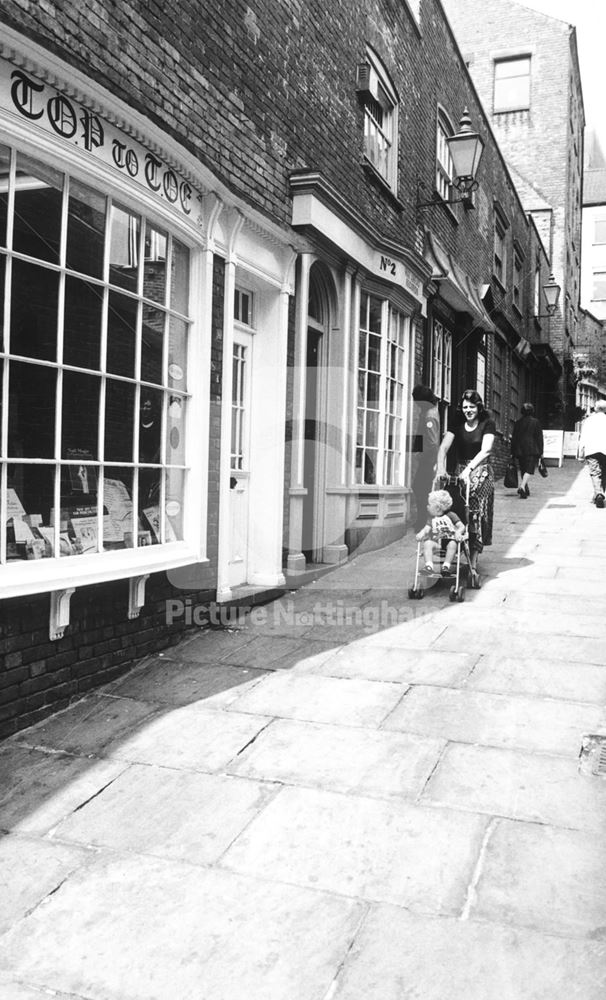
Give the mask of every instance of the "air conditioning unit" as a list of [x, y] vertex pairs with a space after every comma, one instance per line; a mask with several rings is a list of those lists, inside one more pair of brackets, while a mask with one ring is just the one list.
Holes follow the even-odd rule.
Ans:
[[359, 95], [372, 97], [371, 84], [371, 68], [368, 62], [357, 64], [357, 69], [356, 90]]

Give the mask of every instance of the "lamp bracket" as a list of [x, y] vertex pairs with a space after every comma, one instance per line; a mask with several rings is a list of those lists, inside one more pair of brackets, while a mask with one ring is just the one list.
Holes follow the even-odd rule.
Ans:
[[452, 197], [446, 200], [436, 192], [430, 199], [425, 201], [421, 200], [422, 192], [426, 190], [425, 185], [420, 181], [417, 182], [417, 192], [416, 211], [432, 206], [440, 206], [446, 208], [456, 204], [463, 204], [466, 210], [474, 208], [473, 193], [479, 186], [477, 181], [472, 181], [468, 184], [462, 184], [461, 182], [468, 179], [458, 178], [457, 182], [454, 186], [460, 193], [460, 197]]

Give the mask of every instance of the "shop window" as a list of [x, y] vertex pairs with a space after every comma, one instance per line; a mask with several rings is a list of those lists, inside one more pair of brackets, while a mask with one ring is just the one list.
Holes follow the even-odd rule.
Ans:
[[451, 190], [454, 172], [453, 163], [447, 140], [454, 132], [451, 123], [441, 110], [438, 114], [436, 149], [436, 189], [438, 193], [445, 201], [449, 201], [451, 196]]
[[360, 307], [357, 406], [356, 465], [356, 483], [371, 485], [404, 485], [403, 440], [409, 390], [408, 368], [410, 357], [409, 332], [409, 320], [387, 302], [367, 293], [362, 293]]
[[397, 194], [397, 167], [398, 103], [395, 91], [381, 62], [371, 50], [367, 50], [367, 60], [358, 67], [357, 91], [364, 110], [364, 154], [368, 161], [393, 192]]
[[186, 473], [184, 443], [188, 398], [186, 361], [191, 320], [188, 315], [190, 252], [178, 239], [126, 205], [115, 204], [102, 193], [31, 158], [2, 147], [0, 155], [5, 181], [0, 190], [0, 274], [8, 320], [0, 356], [3, 390], [0, 453], [2, 492], [0, 561], [77, 557], [182, 540]]
[[517, 58], [494, 61], [494, 90], [493, 109], [495, 113], [521, 111], [530, 109], [530, 81], [531, 63], [530, 56], [524, 56]]

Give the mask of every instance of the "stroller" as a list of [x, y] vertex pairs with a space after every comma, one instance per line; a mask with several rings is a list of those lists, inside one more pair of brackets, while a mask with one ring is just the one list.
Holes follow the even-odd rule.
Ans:
[[[479, 574], [472, 566], [468, 532], [466, 529], [464, 539], [457, 542], [454, 572], [455, 579], [450, 588], [449, 601], [461, 603], [465, 600], [465, 588], [481, 589], [481, 582]], [[464, 487], [458, 476], [441, 476], [434, 484], [433, 488], [445, 489], [453, 499], [452, 509], [467, 526], [469, 522], [469, 506], [470, 486], [469, 479]], [[443, 580], [450, 581], [451, 577], [445, 577], [440, 573], [430, 572], [422, 566], [422, 541], [417, 541], [417, 547], [414, 585], [407, 590], [409, 599], [422, 599], [428, 586], [432, 586]], [[462, 552], [465, 556], [466, 566], [462, 566]]]

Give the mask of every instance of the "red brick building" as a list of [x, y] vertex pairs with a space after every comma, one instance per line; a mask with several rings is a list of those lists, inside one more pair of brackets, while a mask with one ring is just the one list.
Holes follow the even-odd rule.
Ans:
[[[0, 735], [9, 733], [123, 671], [132, 660], [174, 642], [188, 628], [207, 624], [212, 604], [260, 600], [303, 578], [310, 564], [340, 562], [360, 544], [381, 545], [406, 531], [410, 516], [410, 397], [414, 382], [429, 381], [439, 397], [444, 420], [465, 387], [478, 386], [496, 413], [498, 471], [520, 403], [539, 391], [541, 363], [527, 348], [533, 334], [535, 293], [548, 278], [549, 264], [541, 236], [524, 209], [438, 0], [394, 4], [389, 0], [301, 4], [184, 2], [176, 24], [172, 12], [157, 4], [93, 2], [83, 7], [9, 0], [2, 5], [0, 55], [0, 276], [3, 298], [0, 549], [1, 598]], [[472, 209], [453, 202], [453, 169], [447, 144], [466, 108], [485, 145]]]

